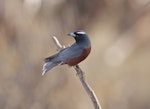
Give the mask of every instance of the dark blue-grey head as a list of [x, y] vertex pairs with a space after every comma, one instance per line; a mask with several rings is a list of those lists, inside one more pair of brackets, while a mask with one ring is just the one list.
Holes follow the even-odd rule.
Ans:
[[77, 36], [81, 36], [86, 35], [88, 34], [84, 31], [82, 30], [78, 30], [72, 33], [67, 34], [70, 36], [74, 36], [72, 37], [77, 38]]
[[86, 46], [87, 47], [91, 46], [91, 44], [88, 36], [86, 32], [82, 30], [78, 30], [72, 33], [70, 33], [67, 35], [74, 37], [74, 39], [75, 39], [77, 44], [81, 44], [82, 46]]

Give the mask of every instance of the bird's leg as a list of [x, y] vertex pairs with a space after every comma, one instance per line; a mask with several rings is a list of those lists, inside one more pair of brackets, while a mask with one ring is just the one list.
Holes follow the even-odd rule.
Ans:
[[[78, 69], [77, 68], [76, 64], [75, 66], [73, 66], [74, 69]], [[76, 76], [78, 76], [78, 72], [76, 72]]]

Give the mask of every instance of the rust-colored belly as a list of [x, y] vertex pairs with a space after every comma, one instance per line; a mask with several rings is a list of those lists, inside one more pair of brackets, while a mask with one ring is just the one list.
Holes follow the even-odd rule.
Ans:
[[91, 46], [90, 48], [83, 50], [82, 54], [78, 57], [72, 58], [66, 62], [63, 63], [65, 64], [69, 64], [67, 65], [72, 66], [76, 65], [85, 59], [89, 54], [91, 50]]

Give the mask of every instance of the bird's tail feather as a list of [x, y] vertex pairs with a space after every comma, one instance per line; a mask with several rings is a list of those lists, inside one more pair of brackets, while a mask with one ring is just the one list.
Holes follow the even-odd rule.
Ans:
[[60, 62], [55, 63], [57, 62], [45, 62], [45, 64], [43, 66], [43, 71], [42, 76], [47, 72], [53, 68], [54, 67], [58, 65], [59, 63]]
[[42, 75], [43, 75], [54, 67], [57, 66], [60, 62], [59, 60], [58, 62], [57, 55], [59, 54], [56, 54], [54, 55], [44, 59], [45, 64], [43, 66], [43, 71]]
[[59, 54], [55, 54], [51, 56], [44, 59], [44, 62], [49, 62], [55, 59], [58, 55]]

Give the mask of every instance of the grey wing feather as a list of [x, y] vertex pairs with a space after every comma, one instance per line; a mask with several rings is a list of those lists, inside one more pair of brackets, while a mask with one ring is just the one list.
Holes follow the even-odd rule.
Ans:
[[61, 63], [61, 62], [65, 62], [69, 59], [80, 56], [80, 54], [81, 54], [83, 49], [76, 44], [73, 44], [73, 45], [62, 50], [57, 54], [54, 55], [50, 57], [46, 58], [45, 58], [44, 62], [45, 60], [45, 64], [43, 66], [43, 71], [42, 75], [43, 75], [54, 67]]
[[60, 60], [61, 61], [66, 61], [71, 58], [74, 57], [78, 57], [82, 52], [82, 48], [77, 45], [78, 44], [73, 44], [73, 45], [67, 48], [62, 50], [62, 52], [61, 50], [59, 54], [61, 55], [58, 55], [58, 57]]

